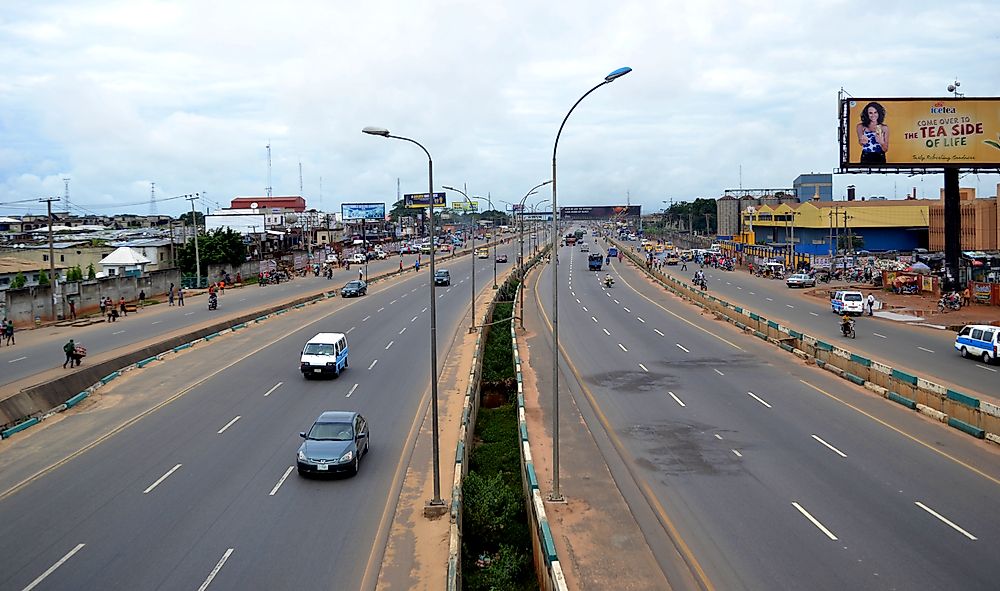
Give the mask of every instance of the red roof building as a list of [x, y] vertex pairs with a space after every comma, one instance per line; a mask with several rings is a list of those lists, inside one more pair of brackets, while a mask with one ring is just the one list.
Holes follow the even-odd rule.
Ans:
[[258, 209], [269, 209], [276, 208], [284, 210], [289, 210], [300, 213], [306, 210], [306, 202], [304, 198], [299, 196], [250, 197], [237, 197], [231, 200], [231, 209], [252, 209], [254, 203]]

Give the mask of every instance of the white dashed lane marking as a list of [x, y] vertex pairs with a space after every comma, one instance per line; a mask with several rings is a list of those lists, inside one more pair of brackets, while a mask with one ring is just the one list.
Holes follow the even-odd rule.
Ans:
[[752, 392], [748, 392], [749, 397], [750, 396], [759, 402], [763, 405], [768, 408], [772, 408], [772, 406], [768, 403], [756, 395]]
[[676, 346], [682, 350], [687, 353], [690, 353], [690, 350], [689, 350], [682, 345], [678, 343], [676, 343]]
[[714, 369], [713, 367], [713, 371], [714, 371], [719, 375], [725, 375], [724, 373], [717, 369]]
[[938, 513], [926, 505], [919, 501], [916, 501], [915, 504], [925, 511], [951, 527], [971, 540], [975, 541], [977, 538], [973, 535], [953, 522]]
[[602, 329], [604, 333], [608, 336], [610, 336], [610, 332], [606, 329]]
[[663, 337], [666, 335], [657, 329], [654, 329], [654, 333], [655, 331], [659, 336]]
[[842, 457], [846, 459], [847, 455], [821, 438], [814, 434], [813, 433], [812, 438], [832, 451]]
[[682, 407], [686, 407], [685, 403], [676, 395], [672, 392], [668, 391], [668, 394], [673, 398], [676, 403]]
[[833, 533], [815, 518], [798, 503], [793, 501], [792, 505], [816, 527], [826, 535], [830, 540], [837, 541], [838, 539]]
[[628, 350], [623, 344], [619, 343], [618, 342], [618, 346], [625, 352], [628, 352]]

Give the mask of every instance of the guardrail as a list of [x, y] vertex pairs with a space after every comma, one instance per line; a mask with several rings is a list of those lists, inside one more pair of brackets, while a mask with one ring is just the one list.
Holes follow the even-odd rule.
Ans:
[[872, 359], [861, 356], [841, 347], [782, 325], [747, 309], [710, 295], [669, 275], [647, 268], [644, 258], [638, 257], [634, 250], [612, 239], [608, 240], [649, 276], [672, 293], [690, 301], [746, 332], [765, 340], [806, 361], [813, 361], [818, 366], [896, 403], [919, 412], [970, 435], [1000, 444], [1000, 406], [963, 393]]
[[[481, 376], [481, 360], [485, 344], [484, 333], [482, 330], [477, 337], [469, 382], [463, 403], [463, 409], [456, 452], [450, 513], [449, 550], [447, 580], [447, 591], [461, 591], [462, 587], [462, 486], [464, 478], [468, 472], [468, 461], [472, 445], [479, 406], [479, 388]], [[518, 387], [519, 424], [522, 435], [522, 469], [524, 464], [523, 459], [523, 451], [527, 443], [526, 428], [524, 424], [523, 397], [521, 393], [521, 371], [514, 341], [514, 358]], [[496, 290], [480, 325], [485, 327], [489, 322], [501, 290]], [[547, 247], [526, 261], [525, 269], [529, 269], [545, 255]], [[533, 545], [537, 566], [539, 557], [537, 540], [534, 532], [539, 528], [533, 528]], [[532, 506], [533, 501], [529, 501], [529, 514], [535, 516]], [[546, 591], [550, 589], [565, 590], [565, 585], [561, 587], [547, 587]], [[512, 315], [510, 328], [513, 336], [514, 324]], [[555, 556], [554, 545], [551, 544], [552, 556]], [[526, 494], [527, 500], [532, 498]], [[537, 478], [535, 488], [537, 493]], [[548, 528], [546, 520], [546, 532]]]

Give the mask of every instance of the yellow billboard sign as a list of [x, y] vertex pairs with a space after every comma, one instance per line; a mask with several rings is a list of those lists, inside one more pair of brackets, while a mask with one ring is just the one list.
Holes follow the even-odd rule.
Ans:
[[1000, 98], [863, 99], [851, 98], [841, 100], [841, 164], [843, 168], [900, 168], [957, 166], [965, 168], [1000, 167]]

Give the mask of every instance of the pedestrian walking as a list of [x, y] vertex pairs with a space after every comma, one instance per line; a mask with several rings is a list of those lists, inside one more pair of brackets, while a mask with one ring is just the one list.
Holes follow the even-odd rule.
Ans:
[[65, 360], [63, 366], [64, 370], [66, 368], [68, 363], [72, 367], [75, 362], [74, 356], [75, 346], [74, 340], [71, 338], [68, 342], [64, 344], [63, 349], [65, 356]]
[[106, 305], [106, 299], [102, 296], [99, 301], [99, 305], [100, 313], [102, 317], [105, 315]]
[[75, 306], [75, 301], [71, 299], [69, 299], [69, 310], [70, 318], [74, 320], [77, 319], [76, 311]]
[[174, 306], [175, 290], [174, 285], [175, 284], [171, 283], [169, 288], [168, 295], [168, 302], [169, 306]]
[[4, 328], [4, 335], [6, 338], [6, 344], [9, 346], [16, 344], [14, 338], [14, 334], [15, 330], [14, 325], [12, 320], [8, 319], [5, 327]]
[[359, 268], [359, 280], [363, 280], [364, 276], [363, 271], [364, 270]]
[[120, 296], [119, 309], [121, 316], [127, 317], [127, 307], [126, 302], [124, 296]]
[[867, 297], [866, 303], [868, 310], [868, 316], [873, 316], [873, 308], [875, 304], [875, 298], [873, 294], [869, 293]]
[[140, 290], [139, 297], [139, 306], [140, 308], [144, 307], [144, 304], [146, 297], [144, 290]]
[[183, 287], [179, 287], [177, 292], [178, 296], [178, 305], [180, 306], [184, 306], [184, 292]]

